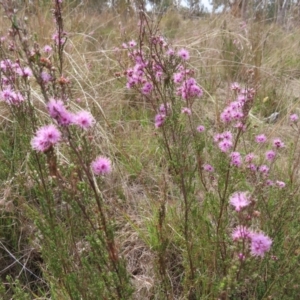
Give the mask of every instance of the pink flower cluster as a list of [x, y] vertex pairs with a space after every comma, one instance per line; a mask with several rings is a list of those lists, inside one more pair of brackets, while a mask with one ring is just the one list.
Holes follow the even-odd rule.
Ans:
[[158, 128], [162, 126], [163, 125], [168, 114], [170, 114], [171, 110], [171, 104], [169, 103], [165, 103], [167, 104], [161, 104], [159, 110], [158, 114], [156, 114], [155, 119], [155, 127]]
[[[137, 44], [133, 39], [127, 44], [123, 43], [123, 48], [129, 50], [129, 57], [133, 60], [135, 64], [133, 67], [126, 70], [125, 74], [127, 78], [127, 82], [126, 87], [129, 89], [138, 88], [142, 94], [147, 95], [151, 94], [153, 87], [152, 79], [150, 75], [149, 76], [149, 71], [154, 72], [155, 80], [160, 81], [163, 76], [163, 67], [159, 62], [154, 59], [147, 59], [145, 53], [141, 50], [135, 49]], [[152, 41], [161, 45], [165, 43], [163, 37], [157, 37]]]
[[11, 76], [10, 79], [13, 79], [15, 74], [21, 77], [30, 77], [33, 75], [31, 70], [28, 66], [22, 67], [19, 62], [17, 62], [13, 63], [10, 59], [5, 59], [0, 61], [0, 70], [5, 74]]
[[23, 95], [19, 92], [14, 91], [11, 87], [11, 86], [8, 85], [7, 87], [3, 89], [0, 93], [0, 100], [6, 102], [7, 104], [12, 105], [19, 106], [24, 100], [24, 99]]
[[183, 66], [179, 66], [178, 71], [178, 72], [173, 75], [173, 80], [175, 84], [179, 85], [179, 86], [176, 91], [176, 94], [182, 98], [182, 99], [187, 101], [196, 98], [200, 98], [203, 94], [203, 90], [198, 85], [193, 77], [191, 77], [192, 71], [184, 68]]
[[[231, 235], [233, 240], [233, 241], [237, 241], [242, 240], [250, 243], [250, 254], [253, 256], [257, 256], [264, 257], [265, 253], [269, 251], [272, 244], [272, 240], [267, 236], [262, 233], [258, 233], [251, 230], [247, 227], [243, 225], [238, 225], [233, 231]], [[245, 208], [251, 204], [251, 200], [249, 194], [246, 192], [236, 192], [230, 196], [229, 202], [235, 209], [238, 212]]]
[[0, 101], [3, 101], [10, 105], [18, 106], [25, 100], [23, 95], [18, 91], [15, 90], [14, 86], [20, 77], [24, 79], [33, 76], [32, 72], [30, 68], [25, 66], [25, 67], [21, 66], [19, 62], [13, 63], [10, 59], [0, 60], [1, 83], [0, 84], [1, 88], [0, 95]]
[[227, 131], [220, 134], [216, 134], [214, 137], [214, 141], [218, 143], [218, 145], [219, 149], [223, 152], [227, 152], [231, 149], [233, 145], [233, 140], [232, 142], [233, 137], [232, 133], [229, 131]]
[[62, 32], [60, 36], [59, 35], [59, 34], [60, 33], [56, 32], [52, 35], [52, 40], [54, 41], [56, 45], [64, 45], [66, 42], [67, 38], [67, 34], [66, 32]]
[[245, 226], [241, 225], [239, 225], [233, 230], [232, 235], [232, 239], [235, 241], [242, 240], [251, 242], [250, 243], [250, 254], [253, 256], [258, 257], [264, 257], [265, 253], [269, 251], [271, 247], [272, 243], [272, 241], [268, 236], [261, 232], [255, 232], [251, 230]]
[[64, 126], [72, 125], [73, 124], [78, 126], [83, 129], [87, 129], [94, 125], [95, 121], [94, 117], [92, 116], [90, 112], [86, 111], [80, 111], [75, 114], [67, 110], [62, 100], [57, 100], [53, 98], [51, 98], [47, 105], [47, 108], [49, 113], [52, 118], [56, 120], [59, 125]]
[[51, 148], [53, 146], [59, 142], [60, 142], [61, 138], [61, 132], [52, 124], [41, 127], [42, 128], [38, 129], [35, 135], [32, 139], [31, 141], [31, 145], [33, 149], [39, 152], [45, 152]]
[[240, 167], [242, 164], [242, 157], [240, 153], [238, 152], [233, 152], [230, 154], [231, 162], [230, 161], [231, 165], [238, 167]]
[[[137, 43], [135, 41], [131, 41], [122, 45], [123, 49], [127, 49], [129, 58], [133, 61], [134, 66], [127, 69], [124, 73], [127, 79], [126, 87], [129, 89], [134, 89], [139, 90], [141, 94], [148, 96], [152, 94], [155, 86], [163, 86], [165, 82], [169, 82], [169, 69], [176, 70], [176, 72], [173, 76], [173, 81], [177, 87], [176, 90], [176, 94], [188, 102], [186, 106], [182, 108], [181, 112], [187, 115], [191, 115], [191, 103], [187, 101], [197, 97], [201, 97], [203, 93], [202, 89], [197, 85], [196, 81], [192, 76], [193, 72], [191, 70], [187, 70], [184, 61], [189, 60], [189, 52], [185, 49], [180, 49], [176, 54], [173, 49], [169, 48], [164, 38], [160, 36], [152, 36], [150, 40], [150, 45], [155, 51], [151, 52], [151, 56], [147, 48], [145, 51], [137, 47]], [[167, 114], [162, 104], [154, 119], [155, 127], [158, 128], [162, 126], [166, 120]], [[180, 58], [182, 64], [178, 64], [180, 63], [178, 58]]]
[[299, 116], [296, 114], [291, 114], [290, 117], [290, 121], [294, 123], [295, 123], [299, 120]]
[[249, 105], [253, 100], [255, 93], [254, 89], [241, 89], [238, 83], [233, 83], [231, 89], [236, 92], [237, 95], [235, 101], [232, 101], [229, 105], [225, 107], [223, 111], [220, 115], [221, 120], [226, 124], [233, 123], [235, 127], [242, 127], [244, 130], [244, 121], [248, 114], [250, 109], [250, 105]]

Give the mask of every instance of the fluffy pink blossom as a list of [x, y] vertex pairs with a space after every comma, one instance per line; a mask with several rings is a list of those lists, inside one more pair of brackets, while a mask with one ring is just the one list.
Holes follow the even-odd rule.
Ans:
[[129, 47], [133, 48], [134, 47], [138, 44], [133, 40], [128, 43]]
[[12, 61], [9, 59], [4, 59], [6, 60], [1, 60], [0, 63], [0, 69], [5, 72], [8, 70], [12, 69]]
[[52, 51], [52, 47], [49, 45], [45, 45], [43, 49], [44, 52], [48, 54]]
[[190, 56], [189, 57], [189, 52], [185, 49], [180, 49], [178, 52], [178, 56], [182, 58], [184, 60], [189, 60]]
[[200, 133], [205, 131], [205, 127], [203, 125], [199, 125], [197, 128], [197, 131], [200, 132]]
[[213, 172], [214, 170], [214, 168], [209, 164], [204, 164], [203, 167], [204, 170], [208, 172]]
[[233, 82], [231, 85], [231, 89], [234, 91], [238, 91], [239, 92], [241, 88], [240, 89], [240, 85], [236, 82]]
[[267, 181], [266, 179], [266, 185], [269, 186], [274, 186], [274, 182], [272, 180], [268, 179]]
[[63, 126], [67, 126], [71, 124], [75, 124], [76, 118], [75, 120], [75, 115], [72, 113], [66, 110], [62, 111], [57, 119], [58, 123], [59, 124]]
[[274, 147], [280, 149], [278, 148], [283, 148], [284, 147], [284, 143], [278, 138], [277, 138], [273, 140], [273, 143]]
[[231, 236], [234, 241], [241, 240], [243, 240], [250, 239], [251, 235], [251, 232], [246, 226], [238, 225], [233, 231]]
[[182, 114], [191, 115], [192, 113], [191, 109], [186, 107], [182, 108], [181, 112]]
[[168, 49], [166, 53], [168, 54], [166, 55], [173, 56], [175, 55], [175, 51], [172, 49]]
[[32, 77], [33, 74], [30, 68], [28, 67], [23, 67], [25, 68], [19, 67], [16, 69], [16, 73], [20, 76], [25, 77]]
[[95, 121], [95, 120], [91, 113], [87, 111], [81, 111], [74, 115], [74, 124], [77, 125], [83, 129], [87, 129], [94, 125]]
[[215, 142], [219, 142], [223, 140], [223, 138], [222, 134], [218, 133], [216, 134], [215, 134], [213, 138]]
[[297, 114], [293, 114], [291, 115], [290, 116], [290, 121], [293, 122], [297, 122], [299, 118]]
[[253, 161], [255, 157], [255, 154], [253, 153], [248, 153], [245, 157], [245, 162], [249, 163]]
[[222, 138], [229, 141], [232, 141], [233, 136], [231, 132], [229, 131], [224, 132], [222, 134]]
[[47, 83], [51, 81], [52, 80], [52, 76], [48, 73], [44, 71], [42, 71], [40, 75], [41, 78], [44, 83]]
[[181, 81], [182, 83], [183, 78], [184, 78], [182, 73], [180, 72], [178, 73], [174, 73], [173, 77], [174, 83], [179, 84]]
[[169, 103], [162, 103], [159, 108], [159, 112], [162, 114], [167, 115], [169, 113], [170, 113], [171, 108], [171, 104]]
[[277, 179], [276, 184], [279, 188], [283, 188], [287, 185], [282, 181], [278, 181]]
[[16, 92], [13, 90], [12, 90], [10, 86], [5, 87], [0, 93], [0, 101], [3, 101], [10, 105], [13, 105], [18, 106], [25, 100], [23, 96], [20, 92]]
[[265, 155], [266, 159], [270, 161], [271, 161], [275, 158], [276, 154], [273, 150], [270, 150], [266, 152]]
[[231, 165], [238, 167], [240, 167], [242, 163], [242, 158], [240, 153], [238, 152], [232, 152], [230, 155], [231, 161]]
[[62, 112], [66, 110], [66, 109], [62, 100], [57, 100], [53, 98], [51, 98], [47, 104], [47, 108], [49, 113], [52, 118], [56, 118], [60, 116]]
[[250, 170], [255, 172], [256, 170], [257, 172], [257, 166], [255, 164], [251, 163], [248, 165], [248, 169], [250, 169]]
[[219, 149], [223, 152], [228, 152], [233, 145], [231, 141], [229, 140], [224, 139], [223, 141], [219, 142], [218, 147], [219, 145]]
[[250, 252], [252, 256], [257, 256], [264, 257], [265, 253], [269, 251], [271, 247], [272, 243], [272, 241], [269, 237], [262, 233], [252, 233], [251, 236], [251, 243], [250, 248], [251, 252]]
[[249, 205], [250, 204], [250, 200], [248, 198], [247, 192], [235, 192], [235, 193], [231, 195], [229, 202], [234, 207], [236, 211], [240, 211], [243, 208]]
[[156, 115], [155, 118], [155, 127], [158, 128], [162, 126], [163, 125], [166, 118], [166, 115], [161, 113], [160, 113]]
[[31, 141], [31, 145], [33, 149], [39, 152], [43, 152], [47, 151], [50, 147], [58, 143], [61, 139], [61, 134], [59, 130], [52, 124], [41, 127], [35, 134]]
[[261, 135], [257, 135], [255, 138], [256, 142], [259, 143], [265, 143], [267, 140], [266, 136], [263, 134], [259, 134]]
[[94, 174], [97, 175], [103, 175], [107, 174], [111, 172], [111, 163], [110, 159], [102, 156], [98, 156], [91, 164], [91, 168]]
[[262, 166], [259, 166], [258, 170], [259, 172], [267, 175], [269, 172], [269, 167], [265, 165], [260, 165]]
[[246, 257], [243, 253], [239, 253], [238, 256], [239, 260], [243, 261], [247, 258]]
[[146, 82], [146, 84], [145, 82], [141, 90], [142, 94], [146, 95], [150, 94], [153, 88], [153, 86], [150, 82]]

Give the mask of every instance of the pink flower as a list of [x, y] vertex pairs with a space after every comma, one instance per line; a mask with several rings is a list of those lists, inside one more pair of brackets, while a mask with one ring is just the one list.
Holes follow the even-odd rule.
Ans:
[[42, 71], [40, 75], [41, 78], [44, 83], [47, 83], [51, 81], [52, 80], [52, 76], [48, 73], [44, 71]]
[[223, 141], [222, 141], [218, 144], [219, 148], [222, 152], [228, 152], [229, 150], [233, 145], [231, 141], [229, 140], [224, 139]]
[[277, 186], [282, 189], [283, 188], [287, 185], [282, 181], [278, 181], [277, 179], [276, 184]]
[[184, 60], [189, 60], [189, 53], [186, 49], [182, 49], [178, 51], [178, 56], [182, 58]]
[[270, 150], [266, 152], [265, 155], [266, 159], [270, 161], [271, 161], [275, 158], [276, 154], [273, 150]]
[[146, 95], [150, 94], [153, 88], [153, 86], [150, 82], [146, 82], [143, 86], [141, 90], [142, 94]]
[[227, 123], [229, 123], [232, 119], [231, 113], [227, 111], [223, 111], [220, 115], [220, 119], [221, 117], [222, 122]]
[[59, 130], [52, 124], [41, 127], [37, 132], [36, 131], [35, 137], [33, 137], [31, 141], [31, 145], [33, 149], [40, 152], [44, 152], [47, 150], [52, 146], [58, 143], [61, 139], [61, 134]]
[[62, 125], [63, 126], [67, 126], [71, 124], [74, 124], [75, 122], [75, 115], [72, 113], [66, 110], [65, 110], [63, 111], [62, 111], [57, 119], [58, 124]]
[[204, 164], [203, 167], [204, 170], [208, 172], [213, 172], [214, 170], [214, 169], [211, 165], [207, 164]]
[[232, 82], [231, 89], [234, 91], [238, 91], [239, 92], [241, 88], [240, 89], [240, 85], [236, 82], [234, 82], [233, 84]]
[[290, 121], [293, 122], [297, 122], [299, 118], [297, 114], [293, 114], [291, 115], [290, 116]]
[[269, 237], [262, 233], [252, 233], [251, 236], [251, 243], [250, 248], [252, 257], [253, 256], [257, 256], [264, 257], [265, 253], [269, 251], [271, 247], [272, 243], [272, 241]]
[[74, 123], [83, 129], [87, 129], [92, 126], [94, 125], [95, 121], [94, 117], [92, 116], [90, 112], [86, 111], [79, 111], [74, 117]]
[[169, 103], [164, 103], [160, 105], [159, 112], [162, 114], [166, 115], [170, 112], [171, 108], [171, 104]]
[[165, 114], [159, 113], [161, 114], [157, 114], [155, 117], [155, 127], [157, 128], [161, 127], [164, 123], [166, 116]]
[[269, 167], [265, 165], [261, 165], [258, 170], [259, 172], [264, 174], [268, 174], [269, 170]]
[[255, 164], [251, 163], [248, 165], [248, 169], [250, 169], [250, 170], [255, 172], [256, 170], [257, 172], [257, 166]]
[[191, 115], [192, 112], [190, 111], [192, 110], [186, 107], [185, 107], [183, 108], [182, 108], [181, 112], [182, 114]]
[[43, 49], [44, 52], [48, 54], [52, 51], [52, 47], [48, 45], [45, 45]]
[[265, 143], [267, 139], [265, 135], [263, 134], [259, 134], [261, 135], [257, 135], [255, 138], [256, 142], [259, 143]]
[[166, 53], [168, 54], [166, 55], [173, 56], [175, 55], [175, 51], [172, 49], [168, 49]]
[[247, 258], [246, 257], [243, 253], [239, 253], [238, 256], [239, 260], [243, 261]]
[[278, 148], [283, 148], [284, 147], [284, 143], [278, 138], [277, 138], [273, 140], [273, 143], [274, 147], [280, 149]]
[[24, 101], [24, 98], [20, 92], [16, 92], [12, 90], [10, 86], [8, 86], [0, 92], [0, 100], [5, 102], [10, 105], [16, 105], [16, 106], [20, 105], [20, 103]]
[[223, 139], [230, 141], [232, 141], [232, 139], [233, 137], [231, 132], [229, 131], [225, 131], [227, 132], [223, 132], [222, 135]]
[[247, 227], [240, 225], [238, 225], [233, 231], [231, 236], [234, 241], [242, 239], [242, 240], [249, 239], [251, 236], [251, 232]]
[[4, 71], [5, 73], [8, 70], [12, 69], [12, 63], [10, 59], [4, 59], [6, 60], [1, 60], [0, 63], [0, 69]]
[[238, 167], [240, 167], [242, 163], [242, 158], [239, 152], [232, 152], [230, 155], [231, 161], [231, 165]]
[[103, 175], [107, 174], [111, 172], [111, 163], [110, 159], [107, 158], [102, 156], [98, 156], [91, 164], [91, 168], [94, 174], [97, 175]]
[[59, 39], [59, 34], [60, 33], [56, 32], [52, 35], [52, 40], [54, 41], [56, 45], [61, 45], [65, 43], [66, 42], [66, 38], [67, 34], [66, 32], [62, 32], [60, 37]]
[[47, 108], [49, 113], [52, 118], [56, 118], [60, 116], [62, 112], [66, 110], [66, 109], [62, 100], [57, 100], [53, 98], [51, 98], [47, 104]]
[[222, 134], [218, 134], [220, 133], [216, 134], [215, 134], [213, 138], [215, 142], [219, 142], [222, 141], [223, 137], [222, 138]]
[[254, 153], [250, 153], [246, 155], [245, 158], [245, 162], [249, 163], [252, 162], [255, 157]]
[[21, 76], [24, 77], [31, 77], [33, 74], [30, 68], [28, 67], [23, 68], [19, 66], [16, 70], [16, 73]]
[[179, 73], [174, 73], [173, 77], [174, 83], [179, 84], [183, 79], [183, 75], [180, 71]]
[[299, 118], [297, 114], [294, 114], [290, 115], [290, 121], [292, 122], [296, 122], [300, 119]]
[[138, 44], [133, 40], [128, 43], [129, 47], [133, 48], [134, 47]]
[[197, 128], [197, 131], [200, 132], [200, 133], [205, 131], [205, 127], [203, 125], [199, 125]]
[[250, 204], [250, 200], [249, 200], [246, 192], [235, 192], [235, 193], [231, 195], [229, 202], [232, 206], [234, 206], [236, 211], [240, 211], [243, 208], [249, 205]]

